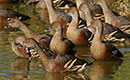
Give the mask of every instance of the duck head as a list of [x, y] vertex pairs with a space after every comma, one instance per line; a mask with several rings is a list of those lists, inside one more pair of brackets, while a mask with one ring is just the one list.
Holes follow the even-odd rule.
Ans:
[[75, 7], [71, 7], [68, 11], [68, 15], [70, 15], [71, 16], [73, 20], [77, 20], [79, 17], [78, 9]]
[[87, 2], [83, 3], [82, 3], [79, 8], [79, 10], [80, 10], [84, 13], [87, 25], [88, 26], [90, 26], [93, 19], [91, 9], [90, 11], [90, 7]]
[[21, 23], [20, 19], [16, 18], [11, 18], [8, 22], [9, 26], [11, 26], [13, 28], [20, 28], [22, 24], [23, 26], [23, 23]]
[[[29, 39], [24, 36], [20, 36], [16, 38], [16, 40], [12, 42], [12, 49], [15, 53], [17, 56], [27, 58], [36, 58], [34, 57], [38, 58], [39, 56], [39, 55], [35, 49], [36, 41], [35, 44], [26, 44], [32, 41], [29, 41], [33, 39], [30, 39]], [[35, 40], [33, 40], [33, 41], [34, 41]]]
[[103, 26], [101, 21], [96, 19], [91, 22], [91, 23], [93, 27], [97, 30], [101, 28], [103, 27], [101, 26]]
[[62, 30], [62, 28], [61, 24], [57, 21], [56, 21], [51, 24], [51, 28], [56, 31]]
[[25, 40], [26, 42], [26, 37], [22, 36], [18, 37], [17, 37], [15, 41], [12, 42], [12, 49], [15, 53], [17, 56], [22, 57], [29, 58], [31, 55], [29, 50], [24, 44]]

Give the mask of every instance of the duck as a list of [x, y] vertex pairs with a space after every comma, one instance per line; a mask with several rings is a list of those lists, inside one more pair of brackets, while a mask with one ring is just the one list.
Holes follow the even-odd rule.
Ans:
[[29, 48], [34, 48], [34, 49], [39, 55], [40, 56], [40, 60], [41, 60], [43, 65], [44, 65], [45, 70], [48, 72], [54, 73], [57, 72], [61, 73], [66, 72], [81, 72], [85, 70], [87, 66], [91, 65], [92, 63], [93, 62], [88, 62], [84, 60], [78, 58], [73, 55], [69, 54], [61, 55], [47, 56], [50, 54], [55, 54], [54, 52], [47, 48], [46, 47], [42, 48], [40, 47], [34, 39], [27, 39], [25, 43], [24, 44]]
[[67, 38], [73, 42], [76, 46], [87, 46], [89, 43], [88, 39], [90, 38], [91, 34], [92, 33], [88, 30], [84, 30], [83, 28], [78, 28], [79, 26], [78, 27], [79, 16], [78, 9], [75, 7], [71, 7], [68, 12], [68, 15], [71, 15], [72, 19], [67, 29], [66, 34]]
[[33, 38], [34, 39], [41, 44], [49, 48], [49, 45], [51, 40], [53, 36], [54, 35], [48, 34], [39, 34], [32, 30], [28, 27], [22, 22], [17, 18], [14, 18], [10, 19], [11, 20], [7, 23], [13, 28], [17, 28], [21, 30], [25, 35], [27, 38]]
[[35, 6], [36, 8], [47, 9], [47, 7], [45, 3], [45, 2], [40, 0]]
[[39, 2], [35, 5], [36, 9], [35, 7], [35, 12], [39, 14], [36, 14], [41, 18], [39, 19], [45, 21], [49, 22], [49, 17], [47, 8], [45, 2], [41, 1]]
[[62, 55], [67, 54], [71, 54], [75, 53], [74, 47], [76, 46], [72, 43], [73, 42], [66, 38], [63, 38], [63, 29], [61, 24], [57, 21], [56, 21], [52, 23], [51, 26], [52, 29], [56, 31], [55, 32], [50, 42], [50, 50], [58, 54]]
[[[25, 44], [25, 43], [28, 38], [25, 36], [20, 36], [16, 37], [17, 38], [13, 41], [12, 42], [12, 49], [18, 57], [27, 58], [31, 59], [36, 58], [40, 58], [39, 54], [35, 51], [35, 49], [28, 48]], [[44, 47], [42, 43], [38, 42], [36, 43], [42, 48], [44, 48], [46, 45], [44, 44], [45, 45]], [[55, 56], [55, 54], [48, 54], [48, 56]], [[32, 37], [31, 39], [33, 39]], [[46, 48], [47, 48], [48, 47], [46, 47]]]
[[[56, 9], [65, 10], [69, 9], [69, 7], [73, 6], [77, 5], [76, 4], [69, 0], [53, 0], [52, 3], [53, 1], [53, 5]], [[26, 4], [28, 5], [32, 3], [38, 2], [39, 3], [43, 1], [44, 0], [29, 0]]]
[[32, 56], [31, 55], [27, 50], [28, 50], [24, 44], [23, 45], [24, 42], [27, 38], [23, 36], [20, 36], [16, 38], [14, 42], [13, 40], [11, 43], [12, 45], [12, 49], [18, 57], [28, 58]]
[[128, 34], [130, 34], [129, 26], [130, 24], [130, 19], [128, 17], [124, 16], [116, 16], [109, 8], [107, 4], [106, 0], [95, 0], [97, 4], [99, 4], [103, 10], [104, 15], [105, 19], [105, 22], [111, 24], [116, 27], [117, 27], [123, 31]]
[[[88, 6], [89, 4], [91, 11], [92, 9], [92, 16], [95, 17], [97, 16], [98, 17], [103, 15], [102, 8], [99, 6], [101, 5], [95, 4], [94, 0], [93, 2], [91, 1], [92, 2], [88, 2]], [[75, 0], [77, 8], [79, 9], [79, 7], [82, 3], [86, 3], [88, 1], [84, 0]], [[81, 19], [86, 20], [85, 17], [84, 13], [81, 13], [83, 12], [79, 10], [79, 12]]]
[[[103, 22], [103, 32], [102, 39], [109, 41], [116, 42], [117, 41], [122, 42], [129, 39], [130, 37], [130, 35], [127, 34], [122, 31], [118, 28], [113, 26], [113, 25]], [[85, 15], [87, 27], [83, 27], [88, 29], [91, 31], [93, 32], [91, 33], [95, 33], [95, 30], [91, 30], [89, 29], [92, 29], [91, 24], [91, 22], [95, 19], [92, 17], [92, 13], [90, 7], [87, 2], [86, 3], [82, 3], [79, 8], [79, 10], [81, 10]], [[113, 38], [115, 39], [112, 39]]]
[[11, 18], [18, 18], [23, 21], [24, 20], [30, 19], [30, 17], [17, 12], [12, 10], [13, 9], [5, 8], [0, 8], [0, 31], [4, 30], [6, 28], [10, 28], [8, 25], [8, 20]]
[[[53, 5], [53, 0], [44, 0], [45, 4], [46, 4], [49, 16], [50, 23], [54, 23], [52, 22], [57, 21], [61, 22], [61, 24], [66, 24], [65, 23], [67, 24], [67, 22], [70, 22], [71, 18], [70, 16], [66, 15], [66, 13], [62, 13], [58, 11], [56, 11]], [[60, 20], [57, 19], [60, 17]], [[62, 15], [62, 19], [61, 21], [61, 17]], [[63, 22], [64, 20], [64, 23]]]
[[11, 9], [7, 8], [0, 8], [0, 15], [1, 15], [7, 18], [17, 18], [15, 17], [20, 18], [20, 20], [24, 21], [25, 20], [30, 19], [30, 17], [26, 15], [19, 13]]
[[95, 35], [94, 33], [94, 37], [91, 44], [90, 48], [90, 52], [95, 60], [102, 60], [100, 61], [105, 60], [117, 60], [121, 58], [122, 57], [123, 57], [122, 53], [114, 46], [109, 43], [106, 43], [102, 42], [101, 37], [103, 28], [102, 24], [103, 25], [101, 21], [99, 20], [94, 20], [91, 22], [92, 26], [96, 29]]

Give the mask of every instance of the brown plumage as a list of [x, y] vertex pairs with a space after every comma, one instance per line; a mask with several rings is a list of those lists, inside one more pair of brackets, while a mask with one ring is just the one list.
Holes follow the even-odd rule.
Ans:
[[15, 53], [17, 56], [27, 58], [31, 57], [31, 55], [27, 52], [26, 48], [27, 49], [25, 45], [23, 44], [25, 40], [26, 42], [26, 37], [20, 36], [21, 37], [17, 37], [15, 41], [12, 42], [12, 49]]
[[[29, 48], [34, 48], [36, 52], [40, 55], [40, 58], [43, 64], [46, 71], [51, 72], [80, 72], [84, 70], [85, 70], [86, 66], [90, 65], [90, 63], [86, 61], [79, 59], [73, 55], [68, 54], [62, 55], [57, 55], [53, 52], [52, 51], [45, 47], [41, 48], [37, 43], [35, 40], [31, 39], [27, 39], [25, 43], [24, 44]], [[50, 56], [47, 56], [51, 54], [54, 54]]]
[[50, 43], [50, 49], [54, 52], [61, 55], [66, 54], [70, 54], [68, 53], [73, 54], [73, 51], [74, 45], [71, 41], [66, 38], [63, 38], [63, 31], [62, 27], [60, 23], [56, 21], [57, 22], [53, 22], [51, 25], [51, 28], [54, 28], [52, 29], [56, 31], [55, 34], [54, 34], [52, 39]]
[[[125, 39], [129, 39], [130, 37], [130, 35], [127, 34], [122, 31], [118, 28], [111, 25], [112, 24], [104, 23], [103, 21], [103, 35], [102, 36], [108, 35], [114, 32], [116, 33], [111, 36], [114, 37], [118, 39], [125, 38]], [[89, 7], [88, 3], [82, 3], [79, 8], [82, 12], [84, 12], [86, 19], [87, 26], [92, 26], [91, 25], [91, 23], [93, 19], [91, 10], [90, 9], [90, 5]], [[92, 33], [94, 33], [93, 31]], [[91, 27], [89, 27], [89, 28], [90, 28]], [[105, 39], [106, 39], [106, 38], [105, 37]]]
[[87, 30], [86, 31], [82, 28], [78, 28], [78, 23], [79, 19], [77, 18], [79, 18], [79, 14], [77, 8], [75, 7], [71, 7], [68, 12], [69, 16], [70, 14], [72, 18], [71, 24], [70, 22], [68, 29], [67, 27], [67, 33], [66, 34], [68, 39], [72, 41], [75, 45], [81, 46], [85, 46], [88, 45], [89, 41], [88, 40], [91, 34], [91, 32]]
[[[102, 7], [105, 18], [105, 22], [113, 25], [114, 26], [119, 28], [123, 31], [129, 34], [130, 34], [129, 26], [127, 25], [130, 25], [130, 19], [126, 17], [122, 16], [117, 16], [114, 14], [113, 13], [109, 8], [107, 4], [106, 0], [96, 0], [97, 4], [98, 4]], [[128, 26], [125, 26], [126, 25]]]
[[115, 47], [112, 45], [107, 43], [103, 43], [101, 39], [102, 31], [103, 30], [102, 27], [102, 22], [99, 20], [94, 20], [92, 21], [92, 25], [95, 29], [96, 27], [96, 33], [94, 35], [94, 40], [93, 38], [92, 43], [90, 49], [92, 55], [95, 60], [107, 60], [115, 58], [113, 59], [120, 59], [118, 58], [123, 57], [122, 53]]
[[49, 47], [50, 42], [52, 38], [52, 35], [48, 34], [41, 34], [41, 35], [35, 32], [29, 28], [23, 23], [18, 19], [11, 19], [9, 22], [9, 24], [11, 27], [20, 29], [25, 35], [27, 38], [32, 38], [36, 40], [38, 42], [47, 47]]

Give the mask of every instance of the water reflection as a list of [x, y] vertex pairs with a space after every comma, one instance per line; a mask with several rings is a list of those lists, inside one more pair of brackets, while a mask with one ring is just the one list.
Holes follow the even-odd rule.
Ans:
[[[5, 30], [6, 31], [0, 32], [0, 80], [96, 80], [111, 79], [114, 77], [111, 75], [115, 74], [115, 80], [118, 80], [119, 78], [124, 79], [124, 77], [128, 78], [130, 74], [130, 68], [129, 70], [130, 60], [130, 42], [124, 43], [116, 43], [115, 45], [121, 52], [125, 53], [124, 55], [124, 59], [123, 64], [120, 66], [120, 64], [123, 62], [121, 61], [96, 61], [90, 66], [88, 70], [87, 70], [83, 73], [49, 73], [45, 71], [43, 66], [42, 65], [40, 60], [31, 60], [24, 58], [16, 58], [16, 56], [14, 52], [12, 51], [10, 43], [16, 36], [23, 35], [20, 31], [8, 30], [9, 31]], [[43, 14], [47, 15], [45, 10], [45, 12], [41, 9], [35, 9], [33, 5], [25, 6], [25, 5], [20, 3], [20, 5], [15, 5], [11, 3], [12, 4], [0, 4], [0, 8], [8, 8], [6, 7], [12, 8], [16, 8], [15, 10], [31, 16], [33, 18], [25, 23], [30, 24], [29, 28], [30, 27], [37, 32], [41, 33], [45, 28], [50, 26], [42, 21], [40, 20], [44, 20], [47, 16], [45, 17], [41, 14]], [[89, 53], [89, 48], [79, 47], [81, 48], [75, 48], [78, 50], [77, 55], [79, 57], [86, 60], [87, 57], [91, 57], [91, 55]], [[36, 17], [36, 13], [34, 13], [34, 8], [39, 15], [37, 16]], [[117, 71], [118, 67], [120, 67], [119, 70]], [[41, 19], [38, 18], [41, 17]]]
[[[41, 67], [41, 62], [38, 60], [31, 60], [24, 58], [16, 58], [11, 65], [11, 71], [9, 71], [7, 72], [11, 74], [12, 75], [8, 78], [15, 80], [22, 80], [27, 79], [31, 79], [35, 80], [33, 79], [44, 80], [79, 80], [79, 79], [83, 80], [87, 80], [88, 78], [87, 74], [83, 73], [52, 73], [46, 72], [42, 66]], [[32, 73], [39, 74], [41, 75], [39, 76], [32, 76]]]
[[106, 80], [111, 79], [111, 75], [115, 73], [115, 72], [118, 68], [118, 66], [120, 66], [122, 62], [122, 60], [118, 61], [95, 61], [90, 67], [88, 71], [89, 76], [91, 80], [99, 80], [108, 79]]

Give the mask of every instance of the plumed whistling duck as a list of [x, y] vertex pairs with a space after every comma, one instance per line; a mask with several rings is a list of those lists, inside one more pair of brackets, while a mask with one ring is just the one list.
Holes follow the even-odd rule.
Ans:
[[70, 14], [72, 18], [72, 20], [68, 28], [67, 29], [67, 33], [66, 34], [68, 39], [72, 41], [75, 45], [81, 46], [85, 46], [88, 45], [89, 41], [87, 40], [90, 38], [91, 34], [92, 33], [88, 30], [86, 30], [85, 32], [83, 28], [78, 28], [79, 15], [78, 11], [76, 7], [71, 7], [68, 12], [69, 16]]
[[61, 55], [66, 54], [70, 54], [68, 53], [73, 54], [74, 49], [72, 48], [74, 48], [74, 44], [69, 40], [67, 38], [63, 38], [63, 30], [61, 24], [57, 21], [56, 21], [52, 23], [51, 26], [53, 29], [54, 31], [55, 29], [55, 34], [54, 34], [52, 39], [50, 43], [50, 50], [56, 53]]
[[25, 46], [24, 44], [23, 44], [26, 39], [26, 37], [20, 36], [21, 37], [17, 37], [15, 41], [12, 41], [12, 49], [15, 53], [17, 56], [27, 58], [31, 57], [31, 54], [26, 50], [28, 50]]
[[36, 8], [47, 9], [46, 5], [44, 1], [40, 0], [35, 6]]
[[19, 18], [20, 16], [21, 20], [25, 20], [30, 19], [30, 17], [17, 12], [12, 10], [13, 9], [5, 8], [0, 8], [0, 15], [2, 15], [7, 18], [17, 18], [15, 17]]
[[[54, 0], [52, 1], [53, 5], [56, 9], [66, 10], [66, 9], [69, 9], [69, 7], [75, 6], [75, 3], [71, 2], [70, 0]], [[39, 2], [42, 2], [43, 0], [30, 0], [26, 4], [29, 5], [30, 3], [38, 2], [39, 3]], [[38, 1], [40, 1], [38, 2]]]
[[[114, 41], [118, 41], [122, 41], [123, 38], [123, 41], [125, 37], [125, 39], [129, 39], [130, 37], [130, 35], [127, 34], [123, 32], [119, 29], [117, 27], [113, 27], [112, 25], [107, 23], [103, 23], [103, 32], [102, 39], [107, 39], [108, 41], [112, 41], [114, 40], [111, 40], [107, 37], [105, 38], [106, 35], [112, 36], [109, 38], [113, 38], [111, 37], [115, 38]], [[92, 13], [88, 4], [89, 3], [82, 3], [79, 8], [80, 10], [84, 12], [86, 20], [86, 22], [87, 26], [92, 26], [91, 25], [91, 21], [92, 23], [93, 19], [91, 12]], [[93, 31], [92, 33], [94, 33]], [[91, 27], [88, 27], [89, 28]]]
[[107, 0], [96, 0], [97, 4], [98, 4], [102, 7], [105, 18], [105, 22], [113, 25], [113, 26], [117, 27], [121, 29], [125, 32], [129, 34], [130, 34], [129, 26], [130, 24], [130, 19], [123, 16], [118, 16], [114, 15], [110, 9], [109, 9], [107, 4], [106, 1]]
[[[92, 16], [95, 17], [93, 16], [97, 16], [97, 14], [100, 15], [104, 14], [102, 12], [102, 8], [98, 5], [94, 3], [96, 2], [91, 2], [87, 4], [89, 5], [92, 12]], [[75, 0], [78, 10], [79, 8], [79, 7], [82, 3], [86, 3], [88, 1], [84, 0]], [[79, 10], [80, 17], [84, 20], [85, 20], [85, 15], [82, 13], [83, 12]]]
[[49, 17], [47, 8], [45, 2], [41, 1], [40, 1], [34, 6], [36, 7], [35, 12], [39, 14], [36, 14], [39, 16], [41, 20], [45, 21], [49, 21]]
[[49, 47], [50, 42], [52, 38], [52, 35], [46, 34], [41, 34], [41, 35], [33, 31], [29, 28], [23, 23], [18, 19], [11, 19], [9, 22], [9, 24], [11, 27], [20, 29], [25, 35], [27, 38], [32, 38], [36, 40], [38, 42], [42, 44], [47, 47]]
[[80, 59], [76, 57], [73, 55], [68, 54], [62, 55], [48, 56], [48, 54], [56, 54], [47, 48], [46, 47], [42, 48], [38, 45], [36, 41], [32, 39], [28, 39], [27, 41], [26, 39], [25, 45], [29, 48], [34, 48], [34, 50], [38, 53], [43, 64], [46, 71], [51, 72], [79, 72], [83, 71], [86, 67], [87, 66], [91, 64], [91, 63], [88, 62]]
[[[65, 22], [69, 22], [71, 18], [71, 17], [61, 13], [55, 10], [54, 6], [53, 5], [53, 0], [44, 0], [45, 4], [46, 4], [49, 15], [50, 24], [51, 22], [52, 24], [55, 20], [56, 22], [58, 17], [59, 19], [59, 16], [63, 16], [62, 20], [62, 22], [61, 19], [57, 21], [59, 21], [60, 23], [61, 20], [61, 22], [62, 25], [63, 20]], [[67, 17], [67, 18], [66, 19], [66, 17]], [[64, 24], [64, 23], [63, 22], [63, 24]], [[61, 17], [60, 17], [60, 18], [61, 18]]]
[[[16, 37], [16, 38], [12, 43], [12, 49], [18, 57], [28, 58], [32, 59], [30, 58], [39, 58], [39, 54], [35, 51], [35, 49], [28, 48], [25, 44], [25, 43], [28, 38], [24, 36], [20, 36]], [[43, 45], [39, 42], [36, 43], [43, 49], [45, 46]], [[55, 56], [55, 54], [46, 54], [49, 56]]]
[[93, 20], [91, 24], [92, 24], [92, 26], [96, 29], [96, 33], [94, 35], [94, 39], [92, 41], [91, 48], [90, 46], [90, 51], [92, 55], [95, 60], [111, 60], [111, 59], [115, 60], [121, 58], [119, 57], [123, 57], [122, 53], [115, 47], [112, 45], [108, 43], [103, 43], [101, 39], [102, 31], [103, 30], [102, 23], [100, 20]]

